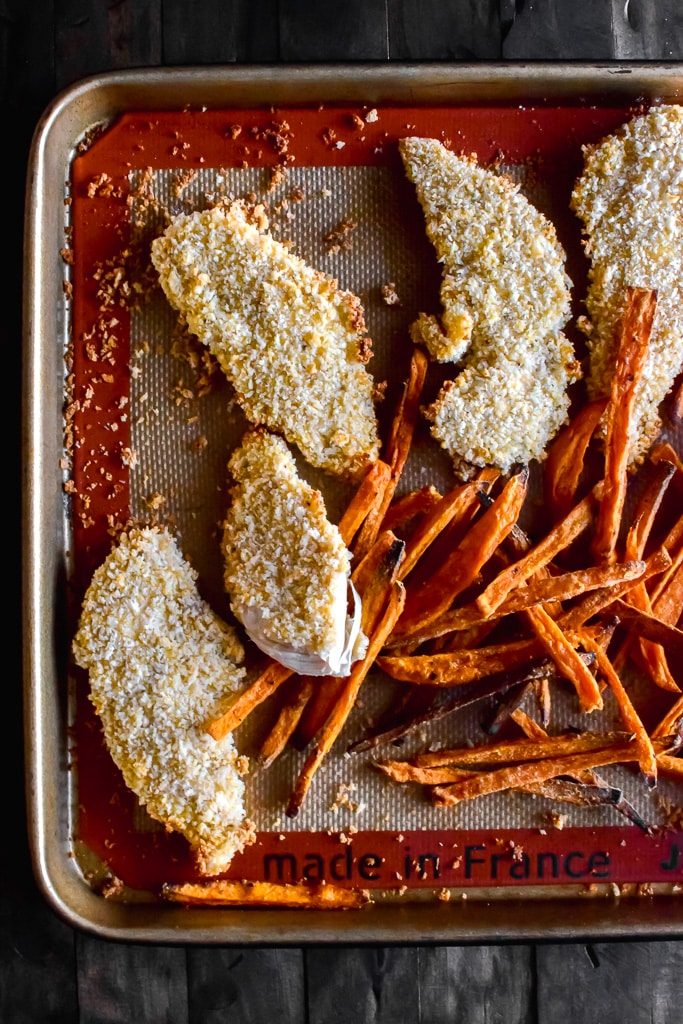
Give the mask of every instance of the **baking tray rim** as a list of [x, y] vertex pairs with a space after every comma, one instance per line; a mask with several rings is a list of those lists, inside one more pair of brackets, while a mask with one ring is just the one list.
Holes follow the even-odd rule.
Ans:
[[[28, 837], [34, 875], [45, 900], [67, 923], [105, 938], [168, 943], [306, 944], [311, 943], [469, 943], [678, 936], [683, 934], [683, 902], [675, 896], [615, 900], [554, 898], [526, 900], [520, 897], [445, 903], [379, 904], [361, 912], [296, 911], [242, 908], [188, 908], [154, 903], [126, 904], [104, 899], [87, 885], [70, 854], [64, 780], [67, 769], [65, 708], [59, 685], [65, 677], [66, 657], [59, 640], [60, 591], [66, 575], [65, 508], [58, 465], [61, 449], [61, 388], [56, 406], [43, 400], [63, 372], [63, 347], [54, 344], [55, 310], [62, 301], [62, 275], [57, 270], [59, 249], [63, 243], [63, 217], [54, 193], [64, 185], [73, 147], [93, 126], [135, 109], [173, 109], [196, 105], [244, 107], [320, 102], [468, 105], [506, 102], [679, 100], [683, 95], [683, 62], [609, 61], [451, 64], [443, 62], [249, 65], [133, 69], [90, 76], [63, 90], [45, 110], [34, 131], [27, 171], [24, 228], [22, 435], [23, 577], [22, 581], [24, 722]], [[569, 923], [558, 910], [572, 906]]]

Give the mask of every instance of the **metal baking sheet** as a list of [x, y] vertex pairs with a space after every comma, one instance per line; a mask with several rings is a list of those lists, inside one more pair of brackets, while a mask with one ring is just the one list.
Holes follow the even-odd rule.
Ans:
[[[560, 937], [678, 934], [683, 917], [676, 884], [658, 879], [647, 888], [614, 885], [605, 873], [568, 873], [561, 885], [527, 884], [521, 889], [484, 871], [484, 884], [475, 884], [478, 867], [495, 836], [465, 817], [447, 834], [413, 801], [398, 796], [386, 815], [395, 855], [377, 816], [361, 818], [356, 794], [344, 788], [344, 775], [329, 775], [328, 791], [308, 818], [303, 815], [293, 833], [338, 834], [326, 843], [325, 857], [354, 864], [383, 841], [382, 863], [398, 877], [409, 862], [433, 864], [432, 848], [462, 848], [472, 873], [464, 886], [461, 878], [428, 877], [401, 900], [380, 900], [362, 912], [344, 913], [174, 907], [161, 902], [144, 888], [106, 899], [96, 841], [84, 841], [86, 815], [79, 800], [79, 766], [70, 740], [74, 727], [74, 695], [68, 656], [73, 627], [74, 573], [82, 553], [72, 547], [83, 539], [73, 528], [72, 504], [65, 490], [64, 412], [72, 342], [69, 286], [64, 256], [72, 218], [73, 167], [90, 143], [116, 125], [153, 113], [194, 123], [229, 110], [251, 115], [283, 108], [322, 120], [321, 110], [377, 108], [379, 132], [408, 110], [421, 119], [437, 108], [455, 125], [459, 111], [478, 111], [474, 118], [481, 126], [490, 110], [490, 148], [500, 144], [500, 119], [529, 126], [560, 108], [594, 120], [596, 137], [617, 117], [643, 101], [678, 101], [683, 91], [683, 73], [678, 66], [609, 65], [605, 67], [555, 64], [526, 66], [459, 65], [217, 68], [130, 72], [100, 76], [74, 86], [55, 100], [36, 129], [27, 188], [25, 267], [25, 408], [24, 578], [27, 789], [31, 843], [36, 876], [48, 901], [72, 923], [107, 937], [169, 942], [494, 941]], [[409, 308], [431, 284], [428, 278], [416, 282], [408, 267], [374, 256], [370, 272], [357, 253], [399, 251], [395, 238], [380, 235], [387, 220], [387, 167], [379, 157], [372, 168], [356, 166], [352, 145], [336, 146], [333, 160], [327, 157], [309, 155], [292, 169], [290, 181], [309, 194], [338, 195], [313, 230], [303, 217], [284, 224], [315, 265], [348, 278], [367, 295], [391, 272], [402, 274], [397, 291]], [[171, 423], [173, 408], [159, 410], [172, 382], [162, 379], [147, 408], [149, 379], [136, 397], [137, 416], [127, 430], [152, 452], [158, 450], [155, 429], [178, 451], [188, 449], [188, 413]], [[132, 510], [140, 509], [150, 492], [180, 492], [198, 463], [148, 458], [144, 486], [133, 472], [124, 482]], [[206, 522], [220, 518], [220, 505], [204, 511], [198, 526], [194, 510], [180, 499], [174, 511], [193, 559], [217, 603], [219, 586], [199, 537]], [[360, 243], [331, 257], [319, 241], [353, 204], [376, 209], [376, 218], [361, 217]], [[277, 817], [277, 793], [287, 775], [257, 793], [265, 816], [259, 826], [275, 837], [283, 829], [283, 854], [293, 834]], [[262, 169], [234, 166], [221, 173], [221, 183], [233, 193], [266, 189]], [[184, 199], [217, 187], [215, 170], [205, 167], [198, 141], [192, 171], [183, 178]], [[128, 339], [133, 356], [155, 332], [163, 311], [133, 318]], [[564, 844], [573, 866], [603, 855], [588, 822], [575, 820], [586, 840], [578, 851]], [[157, 186], [169, 190], [184, 159], [178, 133], [163, 136], [171, 169]], [[391, 334], [391, 310], [376, 302], [374, 332]], [[357, 830], [366, 845], [351, 856], [337, 836]], [[674, 864], [679, 846], [662, 843], [661, 864]], [[494, 821], [497, 829], [518, 829], [524, 822], [513, 815]], [[208, 472], [210, 481], [223, 471], [220, 445]], [[530, 851], [544, 831], [536, 827], [523, 832]], [[403, 831], [418, 843], [406, 857]], [[436, 899], [436, 892], [448, 887], [450, 900]], [[139, 174], [148, 161], [139, 155]], [[542, 188], [533, 198], [543, 205]]]

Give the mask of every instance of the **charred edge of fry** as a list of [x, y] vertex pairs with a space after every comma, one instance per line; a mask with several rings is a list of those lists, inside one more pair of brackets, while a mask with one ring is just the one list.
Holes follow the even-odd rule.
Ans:
[[[350, 753], [358, 753], [373, 749], [381, 744], [394, 742], [415, 729], [427, 723], [440, 720], [464, 708], [493, 696], [506, 693], [512, 688], [553, 674], [555, 669], [551, 659], [543, 658], [521, 669], [505, 671], [470, 684], [454, 688], [430, 688], [425, 692], [432, 693], [432, 699], [417, 712], [412, 705], [402, 712], [402, 717], [379, 725], [348, 748]], [[594, 655], [582, 655], [585, 659], [595, 662]], [[415, 697], [420, 698], [422, 693], [417, 692]]]

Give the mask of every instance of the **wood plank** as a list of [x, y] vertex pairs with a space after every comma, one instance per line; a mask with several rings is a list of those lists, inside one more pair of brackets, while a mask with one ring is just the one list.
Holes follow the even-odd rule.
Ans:
[[11, 865], [7, 864], [0, 881], [0, 1020], [9, 1024], [53, 1024], [69, 1024], [78, 1020], [76, 990], [76, 960], [73, 930], [52, 912], [39, 894], [30, 876], [28, 851], [18, 830], [11, 829]]
[[308, 1007], [310, 1024], [341, 1024], [350, 1020], [362, 1024], [403, 1024], [406, 1020], [417, 1024], [450, 1024], [457, 1020], [505, 1020], [507, 1024], [535, 1024], [535, 998], [533, 978], [533, 946], [510, 946], [430, 947], [311, 949], [306, 954], [308, 973]]
[[99, 3], [95, 0], [66, 0], [56, 6], [56, 17], [54, 49], [55, 53], [57, 86], [63, 88], [85, 76], [111, 70], [140, 66], [158, 66], [161, 62], [161, 0], [141, 0], [135, 3]]
[[113, 943], [83, 933], [77, 937], [79, 1024], [130, 1024], [137, 1021], [162, 1021], [166, 1024], [188, 1024], [186, 952], [182, 947]]
[[344, 4], [319, 3], [315, 0], [279, 0], [280, 59], [293, 62], [378, 60], [389, 58], [387, 12], [384, 0], [345, 0]]
[[234, 62], [268, 62], [278, 59], [278, 0], [260, 0], [259, 4], [250, 0], [206, 0], [201, 4], [193, 6], [192, 17], [188, 19], [188, 6], [186, 0], [163, 0], [163, 61], [164, 65], [215, 64]]
[[501, 54], [501, 20], [498, 0], [465, 0], [458, 4], [446, 4], [441, 0], [406, 0], [389, 5], [389, 58], [403, 60], [461, 60], [498, 59]]
[[683, 994], [683, 944], [674, 941], [652, 942], [602, 943], [587, 947], [581, 944], [540, 946], [537, 951], [537, 971], [539, 1024], [553, 1021], [574, 1022], [599, 1021], [603, 1024], [667, 1024], [681, 1019], [681, 998]]
[[[445, 947], [419, 948], [417, 980], [420, 996], [420, 1020], [428, 1024], [450, 1024], [454, 1021], [503, 1021], [507, 1024], [536, 1024], [534, 980], [534, 948], [530, 945]], [[538, 1024], [569, 1024], [568, 1017], [538, 1017]]]
[[[416, 1024], [426, 1018], [420, 1016], [419, 993], [416, 983], [419, 961], [417, 948], [355, 948], [346, 947], [337, 949], [310, 949], [306, 951], [308, 987], [308, 1024], [340, 1024], [352, 1021], [356, 1024]], [[438, 1024], [441, 1018], [434, 1018], [434, 1024]]]
[[641, 0], [611, 0], [613, 24], [614, 53], [617, 58], [624, 59], [664, 60], [679, 59], [683, 51], [683, 6], [679, 0], [659, 0], [655, 5]]
[[505, 0], [504, 19], [507, 23], [507, 31], [502, 44], [502, 57], [507, 60], [573, 60], [605, 60], [614, 57], [614, 41], [612, 29], [612, 12], [610, 3], [594, 3], [590, 0], [572, 0], [571, 4], [563, 0], [546, 0], [542, 3], [515, 4], [516, 13], [511, 11], [509, 3]]
[[228, 1018], [231, 1024], [260, 1024], [264, 1021], [275, 1021], [279, 1024], [298, 1024], [305, 1019], [305, 998], [304, 953], [298, 949], [207, 948], [188, 950], [188, 999], [190, 1020], [210, 1024], [223, 1024]]

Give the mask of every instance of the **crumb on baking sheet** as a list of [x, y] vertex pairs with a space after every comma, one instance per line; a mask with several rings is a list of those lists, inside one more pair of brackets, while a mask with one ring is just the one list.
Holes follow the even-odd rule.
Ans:
[[350, 250], [353, 242], [352, 235], [358, 225], [354, 219], [349, 218], [341, 222], [328, 233], [324, 239], [328, 254], [337, 254], [344, 250]]

